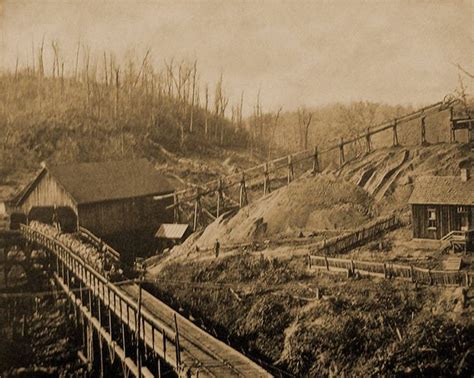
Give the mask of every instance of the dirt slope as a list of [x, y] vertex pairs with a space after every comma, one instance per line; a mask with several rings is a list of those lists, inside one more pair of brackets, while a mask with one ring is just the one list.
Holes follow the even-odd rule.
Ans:
[[338, 179], [330, 175], [317, 175], [303, 178], [294, 182], [288, 186], [282, 188], [240, 210], [235, 216], [231, 217], [222, 216], [208, 226], [197, 242], [200, 248], [210, 247], [217, 237], [221, 243], [227, 244], [242, 243], [254, 240], [272, 239], [285, 236], [295, 236], [301, 231], [305, 232], [326, 230], [347, 229], [352, 229], [367, 221], [372, 214], [372, 199], [365, 191], [350, 182]]
[[458, 165], [461, 160], [469, 157], [474, 158], [474, 153], [468, 145], [443, 143], [429, 146], [418, 146], [391, 148], [377, 150], [370, 154], [348, 163], [338, 171], [332, 172], [339, 176], [358, 185], [374, 196], [376, 201], [393, 210], [397, 210], [407, 205], [416, 177], [423, 175], [437, 175], [441, 176], [452, 175], [459, 175], [460, 171]]

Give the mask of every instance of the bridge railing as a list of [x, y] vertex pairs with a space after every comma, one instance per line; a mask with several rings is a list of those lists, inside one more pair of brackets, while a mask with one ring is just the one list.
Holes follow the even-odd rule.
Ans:
[[105, 248], [105, 252], [112, 256], [116, 261], [119, 261], [120, 257], [120, 253], [107, 244], [105, 242], [90, 231], [86, 228], [81, 226], [79, 228], [79, 232], [87, 239], [88, 239], [97, 246], [102, 246]]
[[[178, 333], [172, 328], [156, 319], [148, 310], [142, 308], [140, 319], [138, 319], [138, 304], [117, 286], [109, 281], [102, 275], [96, 271], [71, 250], [59, 241], [25, 225], [21, 225], [21, 231], [26, 238], [41, 245], [55, 254], [57, 258], [57, 269], [60, 270], [60, 262], [66, 266], [92, 293], [96, 297], [100, 298], [103, 304], [108, 308], [124, 323], [128, 326], [131, 331], [136, 332], [140, 321], [141, 328], [139, 337], [156, 353], [178, 370], [183, 368], [185, 362], [181, 360], [181, 351], [177, 346]], [[89, 296], [89, 306], [91, 306], [91, 300]]]

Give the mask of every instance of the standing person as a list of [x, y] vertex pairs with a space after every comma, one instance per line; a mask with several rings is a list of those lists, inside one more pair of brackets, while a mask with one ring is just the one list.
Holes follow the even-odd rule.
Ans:
[[58, 214], [57, 205], [54, 205], [53, 209], [52, 222], [53, 226], [59, 231], [61, 231], [61, 226], [59, 220]]
[[217, 238], [214, 245], [215, 257], [217, 258], [219, 256], [220, 248], [220, 244], [218, 239]]

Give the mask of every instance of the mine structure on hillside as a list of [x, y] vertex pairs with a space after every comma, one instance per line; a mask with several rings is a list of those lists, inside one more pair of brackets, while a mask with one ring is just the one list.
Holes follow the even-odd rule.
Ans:
[[46, 223], [58, 222], [62, 230], [70, 233], [83, 229], [105, 240], [121, 252], [123, 261], [132, 261], [136, 252], [136, 245], [153, 246], [156, 231], [162, 223], [168, 223], [173, 220], [173, 211], [166, 208], [172, 201], [168, 200], [156, 201], [152, 198], [157, 195], [172, 193], [174, 189], [165, 177], [158, 173], [150, 162], [142, 158], [141, 160], [71, 164], [56, 166], [43, 165], [42, 169], [34, 179], [13, 201], [14, 213], [23, 215], [27, 222], [37, 220]]
[[[194, 232], [201, 226], [207, 226], [206, 221], [212, 221], [228, 210], [243, 207], [249, 203], [248, 190], [252, 187], [262, 187], [264, 196], [279, 186], [291, 183], [297, 176], [296, 171], [297, 165], [306, 166], [314, 173], [321, 172], [324, 168], [321, 164], [321, 156], [331, 153], [337, 153], [340, 167], [344, 166], [350, 159], [346, 150], [349, 145], [360, 142], [365, 143], [365, 153], [371, 153], [373, 149], [372, 136], [385, 132], [391, 132], [392, 147], [400, 146], [399, 138], [400, 126], [419, 119], [419, 145], [426, 145], [426, 119], [430, 115], [446, 111], [450, 111], [451, 133], [451, 142], [456, 142], [456, 130], [468, 129], [472, 143], [471, 121], [466, 124], [464, 118], [455, 117], [454, 108], [460, 103], [458, 99], [446, 97], [444, 100], [424, 107], [412, 112], [369, 128], [364, 132], [348, 139], [341, 139], [334, 144], [323, 148], [317, 146], [275, 159], [234, 174], [217, 179], [200, 186], [196, 186], [171, 193], [155, 196], [155, 200], [170, 200], [174, 202], [166, 207], [174, 210], [174, 222], [179, 223], [184, 212], [192, 212], [191, 217]], [[238, 199], [233, 199], [228, 192], [234, 188], [238, 189]], [[204, 199], [216, 200], [216, 205], [204, 206]]]

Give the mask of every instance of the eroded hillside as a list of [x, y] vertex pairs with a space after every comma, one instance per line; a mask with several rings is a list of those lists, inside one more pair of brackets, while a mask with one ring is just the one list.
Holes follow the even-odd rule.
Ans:
[[[300, 376], [377, 375], [465, 375], [474, 368], [472, 354], [473, 310], [473, 289], [420, 286], [409, 282], [371, 278], [348, 278], [341, 275], [328, 275], [307, 270], [307, 247], [296, 243], [290, 238], [318, 240], [329, 232], [336, 234], [355, 228], [380, 215], [395, 212], [404, 219], [405, 225], [384, 238], [350, 252], [350, 258], [400, 262], [441, 269], [443, 255], [425, 248], [415, 249], [409, 246], [411, 237], [408, 200], [416, 177], [422, 175], [458, 175], [458, 161], [474, 155], [467, 145], [440, 144], [429, 146], [379, 150], [348, 163], [338, 170], [329, 170], [317, 175], [306, 175], [239, 210], [220, 217], [200, 234], [194, 235], [183, 245], [164, 255], [163, 259], [149, 269], [150, 288], [194, 321], [233, 345], [258, 358], [275, 374]], [[260, 242], [259, 249], [237, 247], [222, 250], [219, 257], [215, 257], [212, 246], [217, 237], [224, 246], [252, 241]], [[276, 246], [264, 241], [288, 238], [286, 244]]]

